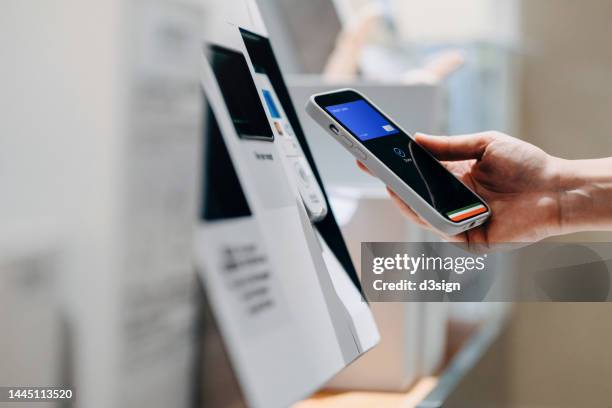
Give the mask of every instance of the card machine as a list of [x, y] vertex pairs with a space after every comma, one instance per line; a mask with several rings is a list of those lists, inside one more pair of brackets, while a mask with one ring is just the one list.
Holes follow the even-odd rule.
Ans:
[[276, 140], [280, 145], [281, 152], [284, 156], [286, 165], [296, 181], [297, 187], [310, 219], [315, 222], [324, 218], [328, 211], [324, 195], [305, 156], [279, 100], [267, 75], [263, 73], [255, 73], [256, 86], [261, 93], [267, 115]]

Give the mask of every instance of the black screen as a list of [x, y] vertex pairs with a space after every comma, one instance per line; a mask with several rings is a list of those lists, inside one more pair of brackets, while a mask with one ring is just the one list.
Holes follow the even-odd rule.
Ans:
[[201, 220], [212, 221], [250, 216], [251, 212], [238, 177], [219, 128], [218, 123], [210, 107], [207, 107], [206, 112], [204, 131], [203, 183], [200, 216]]
[[455, 222], [461, 222], [488, 211], [485, 204], [469, 189], [454, 176], [426, 150], [419, 145], [388, 118], [354, 91], [346, 91], [317, 97], [317, 103], [339, 122], [357, 138], [363, 146], [382, 161], [420, 196], [446, 218]]
[[239, 137], [273, 140], [273, 134], [245, 58], [242, 54], [219, 46], [209, 46], [211, 64], [225, 102]]

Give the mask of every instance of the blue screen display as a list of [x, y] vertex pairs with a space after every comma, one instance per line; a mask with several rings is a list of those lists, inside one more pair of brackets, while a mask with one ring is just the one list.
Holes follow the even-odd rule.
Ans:
[[329, 112], [358, 138], [363, 141], [399, 133], [399, 131], [393, 126], [379, 113], [364, 100], [358, 100], [356, 101], [324, 107]]
[[271, 94], [270, 91], [264, 89], [263, 92], [264, 99], [266, 103], [270, 113], [271, 117], [276, 119], [280, 119], [280, 114], [275, 104]]

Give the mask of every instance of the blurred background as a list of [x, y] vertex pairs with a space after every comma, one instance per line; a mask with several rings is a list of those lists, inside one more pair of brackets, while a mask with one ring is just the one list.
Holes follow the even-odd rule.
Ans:
[[[496, 129], [535, 144], [551, 154], [570, 159], [612, 156], [612, 24], [612, 2], [605, 0], [307, 0], [258, 0], [259, 14], [248, 0], [186, 0], [178, 12], [167, 10], [173, 29], [154, 39], [156, 47], [143, 46], [147, 25], [165, 11], [151, 12], [147, 2], [114, 1], [85, 5], [67, 1], [5, 0], [0, 7], [0, 76], [2, 80], [0, 134], [0, 339], [0, 385], [62, 383], [82, 384], [83, 393], [103, 401], [113, 387], [100, 373], [112, 373], [120, 363], [116, 356], [129, 356], [125, 377], [141, 372], [160, 372], [133, 386], [148, 390], [175, 376], [175, 393], [187, 395], [180, 382], [192, 384], [197, 356], [197, 292], [190, 260], [192, 226], [197, 202], [200, 96], [195, 56], [202, 36], [210, 35], [222, 20], [250, 26], [263, 19], [354, 262], [358, 265], [360, 241], [421, 241], [435, 238], [406, 222], [390, 203], [381, 183], [357, 171], [353, 161], [302, 112], [307, 97], [315, 92], [349, 85], [366, 93], [407, 130], [450, 135]], [[390, 379], [387, 364], [412, 341], [403, 329], [418, 319], [431, 321], [422, 348], [410, 352], [427, 355], [424, 377], [439, 376], [449, 359], [483, 321], [504, 322], [500, 335], [488, 342], [475, 369], [463, 378], [459, 397], [475, 406], [571, 407], [580, 406], [606, 407], [611, 405], [612, 357], [607, 348], [612, 342], [612, 305], [559, 303], [503, 305], [483, 304], [420, 305], [415, 317], [414, 307], [373, 305], [384, 343], [329, 388], [371, 388], [396, 392], [415, 382], [414, 372], [401, 365]], [[127, 305], [118, 329], [126, 331], [129, 345], [107, 344], [113, 313]], [[611, 242], [611, 233], [587, 233], [556, 239]], [[128, 61], [137, 67], [124, 79], [118, 71]], [[385, 327], [402, 331], [391, 345]], [[164, 401], [151, 396], [153, 402], [180, 405], [171, 395]], [[76, 376], [75, 361], [86, 361]], [[502, 255], [498, 265], [508, 268]]]

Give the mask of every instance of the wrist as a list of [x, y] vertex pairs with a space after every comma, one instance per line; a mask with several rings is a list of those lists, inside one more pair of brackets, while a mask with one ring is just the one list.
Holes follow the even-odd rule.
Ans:
[[556, 221], [558, 233], [563, 234], [588, 230], [604, 230], [612, 228], [612, 170], [612, 159], [580, 160], [568, 160], [552, 157], [551, 161], [554, 177], [553, 185], [555, 190], [557, 205]]
[[[557, 195], [558, 211], [557, 216], [559, 234], [565, 234], [577, 231], [575, 221], [579, 210], [585, 208], [585, 201], [589, 201], [589, 196], [582, 196], [572, 193], [584, 183], [581, 178], [572, 173], [573, 164], [570, 160], [555, 158], [556, 179], [555, 190]], [[578, 201], [583, 201], [582, 206]]]
[[546, 159], [546, 165], [544, 169], [544, 174], [540, 200], [543, 204], [544, 211], [542, 215], [542, 222], [540, 235], [545, 238], [546, 237], [564, 234], [566, 230], [565, 219], [565, 206], [563, 189], [565, 174], [565, 160], [547, 154]]

